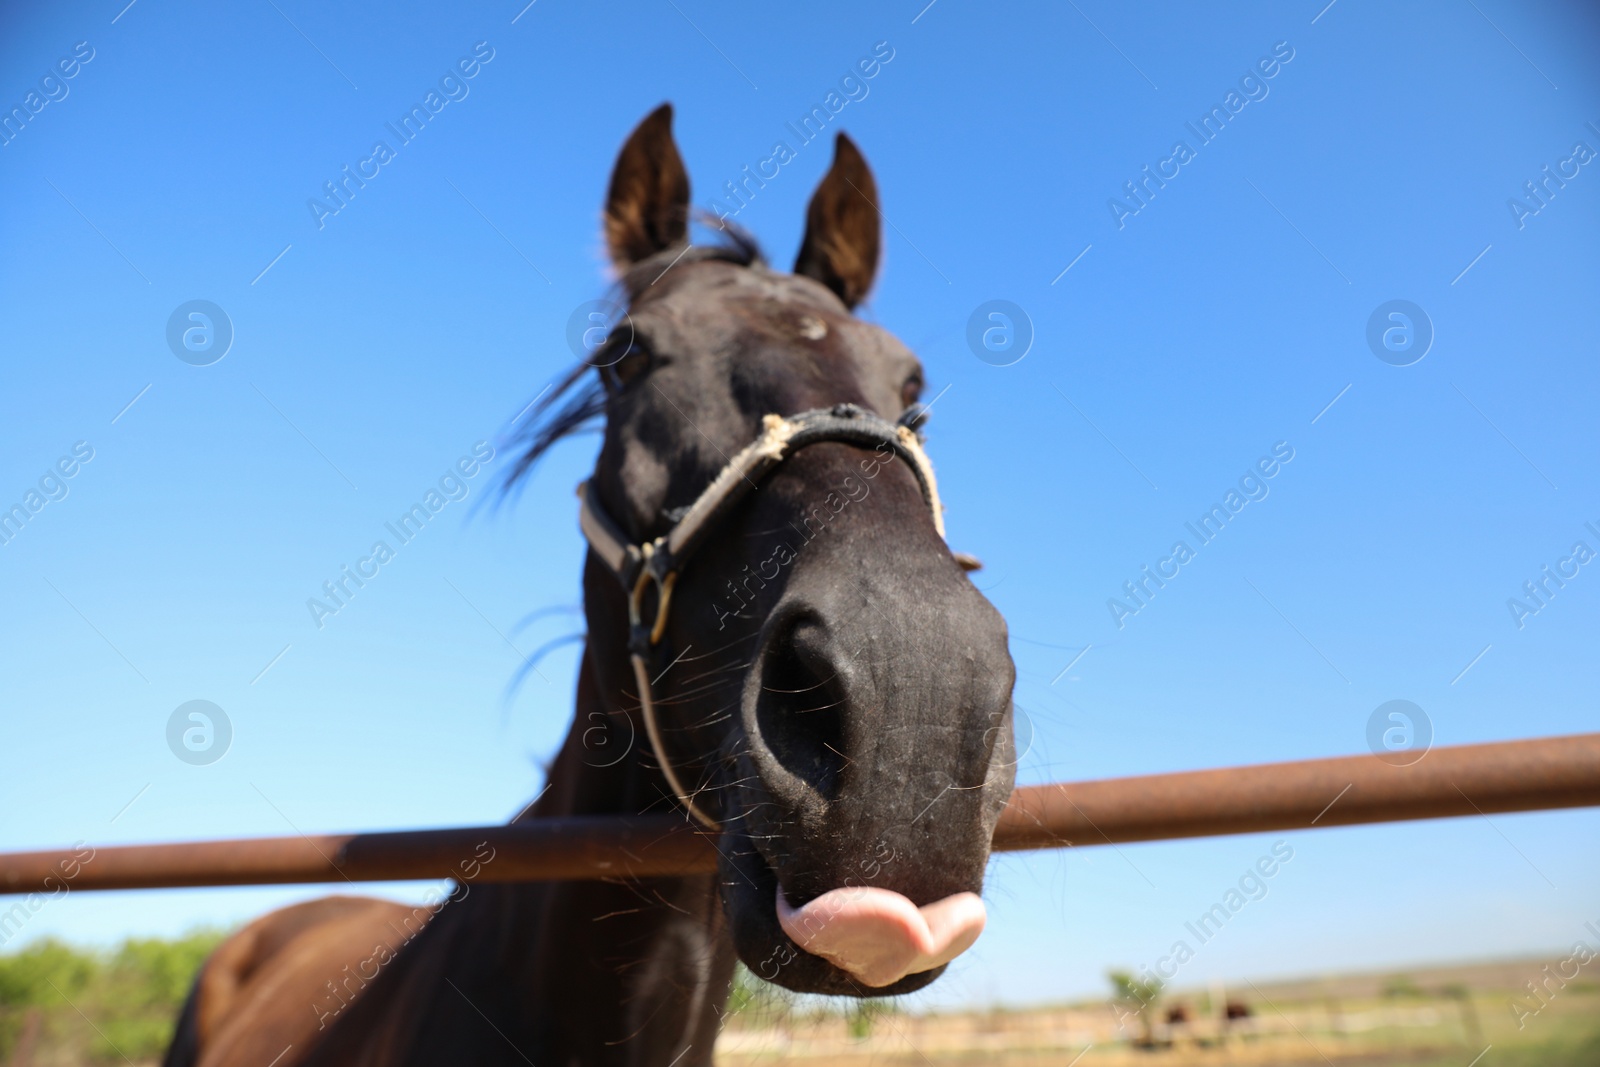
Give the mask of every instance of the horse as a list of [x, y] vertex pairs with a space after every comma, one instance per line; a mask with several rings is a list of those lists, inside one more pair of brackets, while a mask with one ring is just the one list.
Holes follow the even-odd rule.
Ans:
[[299, 904], [261, 917], [226, 940], [202, 966], [180, 1015], [165, 1067], [418, 1067], [443, 1064], [680, 1067], [709, 1064], [739, 959], [757, 976], [793, 991], [851, 997], [897, 996], [928, 986], [979, 936], [986, 918], [981, 894], [993, 830], [1015, 781], [1011, 694], [1016, 679], [1004, 621], [945, 542], [934, 472], [921, 446], [923, 367], [895, 336], [853, 314], [876, 277], [881, 235], [876, 181], [854, 142], [838, 133], [830, 168], [808, 204], [804, 239], [791, 274], [769, 268], [752, 238], [730, 226], [711, 244], [689, 242], [689, 185], [666, 103], [646, 117], [623, 144], [609, 183], [602, 228], [627, 313], [539, 408], [538, 428], [507, 478], [514, 484], [557, 439], [604, 419], [594, 474], [581, 489], [580, 524], [590, 544], [581, 576], [587, 624], [572, 723], [540, 797], [519, 819], [676, 812], [711, 836], [719, 853], [715, 874], [538, 883], [472, 884], [492, 854], [464, 857], [451, 899], [432, 909], [343, 895]]

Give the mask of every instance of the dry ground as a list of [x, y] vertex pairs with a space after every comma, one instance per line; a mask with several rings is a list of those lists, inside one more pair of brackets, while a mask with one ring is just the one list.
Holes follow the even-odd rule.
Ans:
[[1003, 1067], [1192, 1067], [1204, 1065], [1365, 1065], [1391, 1067], [1600, 1067], [1600, 983], [1581, 977], [1550, 995], [1538, 1014], [1525, 1017], [1520, 1029], [1512, 1003], [1520, 989], [1525, 1006], [1538, 1006], [1521, 987], [1549, 960], [1528, 960], [1469, 967], [1421, 969], [1402, 975], [1371, 974], [1247, 986], [1228, 991], [1227, 999], [1247, 1002], [1254, 1015], [1226, 1029], [1211, 1014], [1207, 991], [1167, 995], [1152, 1015], [1164, 1019], [1167, 1006], [1182, 1001], [1197, 1019], [1190, 1024], [1154, 1026], [1154, 1046], [1139, 1047], [1140, 1025], [1132, 1018], [1122, 1027], [1111, 1004], [1098, 1003], [920, 1016], [892, 1011], [844, 1016], [809, 1016], [758, 1003], [731, 1019], [718, 1048], [722, 1067], [753, 1067], [780, 1063], [825, 1064], [847, 1067], [965, 1067], [982, 1064]]

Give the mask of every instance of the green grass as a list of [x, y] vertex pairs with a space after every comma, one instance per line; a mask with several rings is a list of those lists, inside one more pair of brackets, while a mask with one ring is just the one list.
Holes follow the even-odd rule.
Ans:
[[[1585, 1037], [1577, 1036], [1530, 1044], [1494, 1045], [1478, 1067], [1600, 1067], [1600, 1029]], [[1460, 1054], [1448, 1054], [1421, 1061], [1406, 1059], [1393, 1061], [1393, 1067], [1465, 1067]]]

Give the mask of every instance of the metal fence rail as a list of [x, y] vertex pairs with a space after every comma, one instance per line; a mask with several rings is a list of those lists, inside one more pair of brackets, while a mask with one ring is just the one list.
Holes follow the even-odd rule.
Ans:
[[[995, 833], [994, 848], [1003, 851], [1067, 847], [1600, 805], [1600, 733], [1436, 749], [1415, 764], [1398, 768], [1369, 755], [1028, 787], [1016, 789]], [[485, 841], [493, 850], [493, 861], [472, 864], [475, 883], [680, 875], [715, 869], [717, 842], [675, 814], [530, 820], [516, 825], [126, 846], [86, 849], [0, 854], [0, 894], [118, 889], [460, 878]]]

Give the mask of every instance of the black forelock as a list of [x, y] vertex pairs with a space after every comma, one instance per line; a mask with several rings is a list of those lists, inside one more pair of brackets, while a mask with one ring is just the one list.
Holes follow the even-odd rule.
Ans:
[[[514, 491], [543, 456], [560, 441], [592, 429], [605, 414], [607, 393], [598, 373], [591, 375], [592, 365], [583, 361], [570, 368], [555, 387], [537, 403], [525, 429], [515, 439], [525, 447], [502, 482], [502, 494]], [[718, 228], [725, 240], [711, 245], [692, 245], [675, 253], [668, 249], [633, 266], [619, 280], [620, 290], [631, 300], [651, 284], [670, 263], [719, 261], [747, 267], [764, 266], [766, 262], [757, 240], [743, 228], [725, 221], [707, 223]]]

